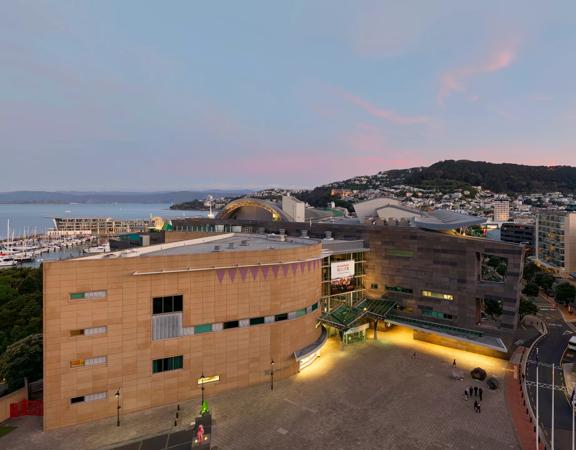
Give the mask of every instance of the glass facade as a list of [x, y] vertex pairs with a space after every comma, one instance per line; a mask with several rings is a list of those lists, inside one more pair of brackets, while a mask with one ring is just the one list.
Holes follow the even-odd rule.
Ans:
[[565, 266], [565, 239], [566, 213], [559, 211], [552, 211], [548, 212], [540, 212], [538, 216], [538, 233], [537, 237], [538, 241], [538, 260], [555, 267], [562, 268]]
[[[327, 256], [322, 261], [322, 307], [325, 312], [330, 311], [342, 304], [351, 306], [364, 298], [365, 257], [363, 252], [353, 252]], [[332, 263], [354, 261], [354, 275], [333, 279], [332, 268]]]

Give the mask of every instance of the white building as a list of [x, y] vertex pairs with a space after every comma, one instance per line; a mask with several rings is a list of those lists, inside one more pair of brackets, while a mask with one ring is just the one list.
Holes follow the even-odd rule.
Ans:
[[510, 216], [510, 208], [509, 201], [500, 200], [493, 203], [493, 217], [495, 222], [505, 222], [509, 220]]

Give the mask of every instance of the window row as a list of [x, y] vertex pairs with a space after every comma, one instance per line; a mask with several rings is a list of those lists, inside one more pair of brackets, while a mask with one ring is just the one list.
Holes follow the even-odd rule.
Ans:
[[183, 355], [178, 355], [180, 356], [175, 356], [166, 358], [158, 359], [152, 361], [152, 373], [159, 373], [183, 368]]
[[103, 365], [107, 364], [107, 357], [105, 356], [97, 356], [99, 357], [95, 357], [83, 359], [78, 359], [70, 361], [70, 368], [79, 367], [99, 365]]
[[154, 315], [158, 314], [178, 312], [183, 312], [183, 295], [174, 295], [172, 296], [157, 297], [153, 298], [153, 313]]
[[98, 392], [100, 393], [95, 393], [87, 395], [82, 396], [74, 397], [70, 399], [70, 403], [73, 404], [88, 402], [99, 400], [102, 400], [107, 398], [107, 393], [105, 392]]
[[94, 327], [82, 329], [70, 330], [70, 335], [73, 336], [91, 336], [100, 334], [104, 334], [108, 331], [106, 326], [100, 326], [98, 327]]
[[70, 299], [73, 300], [89, 300], [106, 298], [107, 294], [107, 290], [101, 290], [97, 291], [90, 291], [82, 292], [70, 293]]
[[398, 286], [390, 286], [386, 285], [385, 287], [387, 291], [395, 292], [400, 293], [411, 294], [413, 293], [413, 289], [409, 288], [406, 288]]
[[197, 325], [193, 327], [193, 335], [236, 328], [241, 328], [264, 324], [269, 324], [294, 319], [315, 311], [318, 309], [318, 303], [315, 303], [308, 308], [304, 308], [288, 313], [283, 313], [270, 316], [263, 316], [246, 319], [236, 320], [220, 323]]
[[420, 294], [424, 297], [436, 298], [437, 299], [453, 301], [454, 300], [454, 296], [452, 294], [440, 293], [426, 290], [422, 290]]
[[435, 311], [431, 310], [423, 310], [422, 313], [423, 316], [439, 319], [447, 320], [451, 320], [453, 319], [453, 315]]

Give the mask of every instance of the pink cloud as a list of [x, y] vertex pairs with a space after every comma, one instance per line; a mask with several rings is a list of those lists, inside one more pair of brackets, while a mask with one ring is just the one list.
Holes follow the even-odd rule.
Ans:
[[338, 95], [366, 112], [373, 117], [383, 119], [399, 125], [427, 124], [431, 122], [431, 118], [424, 116], [411, 116], [403, 115], [387, 109], [383, 109], [364, 99], [343, 90], [338, 90]]
[[[503, 45], [495, 51], [484, 61], [478, 64], [473, 64], [448, 71], [442, 74], [440, 78], [440, 88], [437, 95], [437, 101], [440, 106], [444, 106], [445, 100], [448, 96], [454, 93], [466, 91], [466, 82], [473, 77], [482, 74], [493, 73], [504, 69], [510, 66], [514, 61], [517, 51], [517, 43], [515, 42], [509, 42]], [[472, 95], [467, 97], [472, 101], [478, 101], [477, 96]]]

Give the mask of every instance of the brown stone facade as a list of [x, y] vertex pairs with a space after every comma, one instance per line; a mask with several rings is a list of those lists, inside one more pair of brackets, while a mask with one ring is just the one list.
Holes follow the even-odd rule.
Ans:
[[[49, 430], [117, 415], [115, 392], [120, 391], [121, 414], [178, 402], [201, 396], [198, 380], [203, 372], [205, 377], [219, 376], [219, 380], [205, 385], [207, 397], [221, 391], [270, 381], [270, 361], [275, 360], [274, 376], [280, 378], [294, 374], [298, 367], [293, 353], [317, 340], [322, 331], [315, 324], [320, 311], [316, 306], [321, 294], [321, 244], [312, 244], [292, 248], [163, 256], [144, 256], [109, 259], [80, 259], [44, 263], [44, 429]], [[182, 295], [181, 327], [195, 334], [161, 339], [154, 335], [153, 298]], [[153, 360], [183, 356], [182, 368], [153, 373]], [[247, 324], [250, 318], [276, 317], [274, 322]], [[204, 324], [216, 324], [211, 332], [199, 331]], [[231, 329], [222, 328], [222, 324], [241, 322]]]

